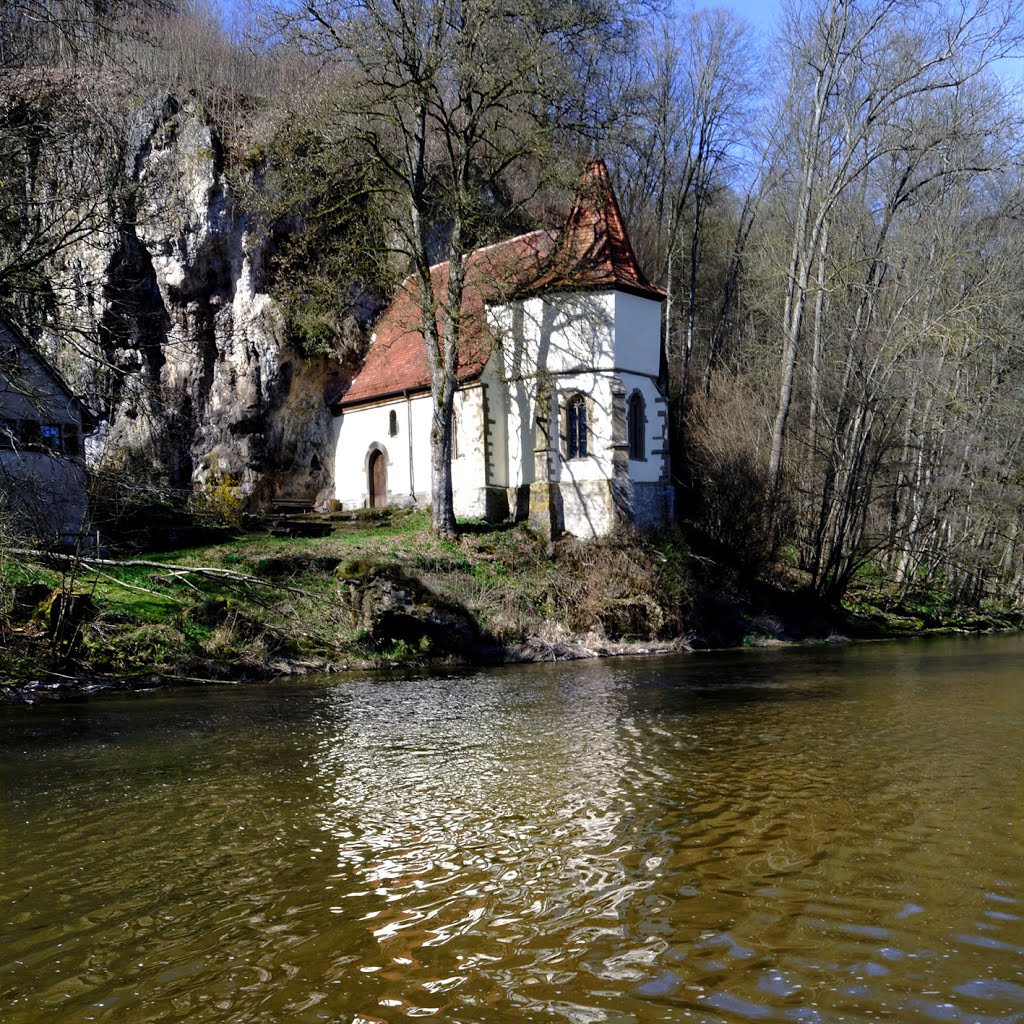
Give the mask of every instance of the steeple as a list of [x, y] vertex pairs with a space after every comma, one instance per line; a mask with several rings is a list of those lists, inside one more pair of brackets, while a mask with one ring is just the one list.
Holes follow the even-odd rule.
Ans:
[[658, 299], [664, 298], [664, 293], [652, 285], [640, 267], [626, 230], [605, 162], [599, 158], [591, 161], [581, 180], [575, 204], [559, 240], [548, 285], [578, 288], [617, 287]]

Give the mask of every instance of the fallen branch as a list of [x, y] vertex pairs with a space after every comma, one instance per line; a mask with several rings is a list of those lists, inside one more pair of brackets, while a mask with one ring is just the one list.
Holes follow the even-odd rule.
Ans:
[[97, 574], [107, 580], [121, 587], [131, 590], [140, 592], [166, 600], [180, 602], [181, 599], [168, 594], [163, 593], [118, 579], [116, 576], [96, 569]]
[[215, 580], [222, 580], [247, 585], [254, 585], [316, 599], [321, 596], [301, 589], [289, 586], [235, 570], [210, 566], [189, 566], [142, 559], [127, 559], [123, 560], [96, 558], [82, 555], [78, 556], [34, 549], [8, 549], [8, 553], [63, 565], [77, 565], [99, 572], [99, 567], [126, 568], [149, 568], [162, 570], [174, 576], [194, 575]]

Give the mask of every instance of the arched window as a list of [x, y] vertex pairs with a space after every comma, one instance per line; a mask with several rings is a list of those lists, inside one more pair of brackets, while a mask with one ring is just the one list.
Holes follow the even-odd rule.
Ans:
[[567, 450], [569, 459], [582, 458], [588, 457], [588, 436], [586, 403], [583, 395], [577, 393], [570, 398], [567, 404]]
[[451, 436], [452, 458], [460, 458], [459, 433], [459, 424], [458, 415], [453, 407], [451, 422]]
[[646, 459], [645, 430], [646, 417], [645, 412], [645, 403], [642, 393], [638, 390], [633, 390], [629, 400], [627, 414], [627, 434], [629, 454], [629, 458], [636, 460], [642, 460]]
[[398, 432], [398, 420], [397, 411], [392, 409], [389, 414], [389, 436], [397, 436]]

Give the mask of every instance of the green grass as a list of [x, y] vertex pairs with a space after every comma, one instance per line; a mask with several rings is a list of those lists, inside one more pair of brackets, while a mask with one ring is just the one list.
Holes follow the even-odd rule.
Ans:
[[[363, 614], [343, 599], [347, 589], [381, 570], [420, 589], [420, 600], [439, 608], [460, 609], [495, 642], [514, 645], [542, 632], [555, 637], [607, 631], [609, 636], [667, 636], [679, 613], [651, 607], [667, 593], [683, 594], [685, 550], [676, 537], [658, 544], [630, 536], [601, 546], [566, 540], [553, 558], [547, 546], [523, 526], [487, 530], [474, 523], [453, 543], [433, 536], [426, 512], [390, 517], [368, 517], [322, 538], [288, 538], [249, 533], [228, 541], [138, 557], [162, 565], [229, 569], [255, 578], [248, 580], [215, 579], [153, 566], [103, 566], [100, 571], [82, 571], [73, 582], [75, 591], [90, 594], [98, 614], [84, 626], [79, 655], [99, 671], [128, 672], [134, 667], [169, 666], [187, 674], [208, 675], [215, 663], [235, 671], [263, 671], [280, 658], [311, 658], [337, 663], [352, 659], [394, 661], [422, 660], [433, 655], [428, 641], [367, 642], [359, 636]], [[0, 567], [0, 571], [60, 583], [60, 576], [38, 566]]]
[[0, 587], [6, 593], [17, 587], [38, 584], [54, 587], [60, 584], [60, 575], [38, 564], [14, 559], [8, 556], [0, 556]]

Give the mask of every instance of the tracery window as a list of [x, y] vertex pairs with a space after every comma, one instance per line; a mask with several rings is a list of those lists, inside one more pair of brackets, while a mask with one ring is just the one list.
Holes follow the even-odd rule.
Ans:
[[586, 401], [582, 394], [577, 393], [570, 398], [567, 404], [567, 453], [569, 459], [586, 458], [588, 454], [588, 431]]
[[636, 460], [642, 460], [646, 459], [645, 428], [646, 419], [645, 410], [645, 403], [642, 393], [638, 390], [633, 390], [629, 400], [627, 414], [627, 435], [629, 454], [629, 458]]

